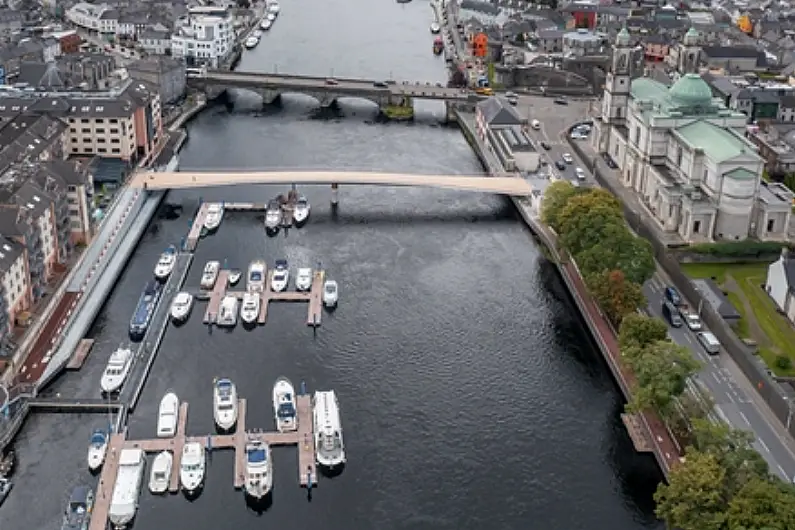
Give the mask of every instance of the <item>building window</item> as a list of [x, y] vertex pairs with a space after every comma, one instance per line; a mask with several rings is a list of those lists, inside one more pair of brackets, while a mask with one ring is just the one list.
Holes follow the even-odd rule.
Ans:
[[77, 129], [75, 128], [70, 128], [70, 132], [72, 133], [76, 133], [77, 131]]
[[105, 129], [103, 128], [97, 128], [96, 131], [96, 133], [104, 133], [105, 131]]
[[771, 232], [774, 230], [775, 224], [775, 220], [773, 219], [769, 219], [767, 223], [767, 232]]
[[708, 178], [708, 171], [709, 170], [705, 169], [703, 175], [703, 180], [706, 182]]
[[91, 133], [91, 129], [87, 128], [84, 128], [80, 131], [84, 134], [89, 134]]
[[700, 220], [696, 220], [693, 224], [693, 232], [694, 234], [698, 234], [700, 232], [701, 222]]
[[111, 128], [109, 132], [112, 134], [117, 134], [119, 133], [119, 129], [117, 128]]
[[639, 145], [640, 135], [640, 127], [636, 127], [634, 133], [634, 142], [636, 145], [637, 146]]
[[116, 154], [120, 153], [120, 149], [118, 148], [112, 148], [112, 153], [115, 153]]
[[676, 166], [681, 169], [683, 158], [683, 151], [681, 146], [677, 146], [676, 157]]
[[111, 141], [112, 144], [119, 144], [120, 142], [120, 140], [116, 138], [112, 138]]
[[622, 110], [620, 107], [617, 107], [616, 110], [616, 118], [621, 118]]
[[106, 153], [108, 149], [101, 147], [96, 150], [100, 153]]
[[113, 124], [118, 123], [118, 119], [114, 118], [110, 118], [112, 119], [109, 119], [109, 123]]

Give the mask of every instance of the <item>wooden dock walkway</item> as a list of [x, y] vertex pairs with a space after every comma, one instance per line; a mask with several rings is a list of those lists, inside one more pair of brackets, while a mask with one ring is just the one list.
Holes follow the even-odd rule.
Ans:
[[185, 243], [185, 250], [189, 252], [194, 252], [198, 244], [207, 214], [209, 203], [202, 203], [197, 213], [186, 240]]
[[224, 203], [224, 209], [230, 211], [252, 211], [256, 212], [260, 211], [264, 211], [267, 209], [267, 205], [264, 203]]
[[80, 370], [91, 351], [95, 342], [94, 339], [84, 338], [79, 341], [79, 342], [72, 356], [66, 366], [66, 370]]
[[621, 414], [622, 421], [627, 429], [636, 451], [641, 452], [653, 452], [653, 446], [651, 441], [647, 435], [647, 431], [642, 424], [642, 419], [637, 414]]
[[317, 474], [315, 453], [314, 446], [314, 423], [312, 415], [312, 405], [311, 396], [307, 395], [300, 395], [296, 397], [296, 402], [298, 421], [298, 427], [297, 438], [299, 458], [298, 468], [300, 485], [304, 487], [308, 486], [310, 479], [313, 486], [317, 485]]
[[111, 435], [106, 457], [102, 470], [96, 492], [95, 503], [91, 515], [89, 530], [106, 530], [108, 523], [108, 515], [118, 471], [120, 453], [125, 443], [125, 435], [123, 433]]
[[310, 296], [307, 319], [307, 325], [317, 327], [321, 325], [322, 313], [322, 297], [325, 278], [325, 271], [319, 270], [314, 272], [313, 280], [310, 292]]
[[213, 324], [216, 322], [221, 302], [227, 291], [229, 270], [221, 269], [218, 274], [215, 285], [210, 293], [210, 299], [202, 321], [206, 324]]

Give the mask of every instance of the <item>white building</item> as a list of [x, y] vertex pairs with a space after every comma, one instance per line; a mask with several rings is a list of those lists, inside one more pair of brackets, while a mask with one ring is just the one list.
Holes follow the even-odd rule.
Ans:
[[768, 266], [768, 272], [765, 284], [765, 289], [777, 306], [787, 317], [791, 322], [795, 322], [795, 257], [791, 256], [788, 251], [784, 249], [780, 258]]
[[0, 303], [0, 310], [4, 311], [0, 319], [0, 337], [3, 337], [13, 324], [17, 315], [30, 307], [30, 299], [31, 285], [26, 251], [24, 246], [19, 243], [3, 236], [0, 240], [0, 275], [4, 297], [4, 303]]
[[178, 20], [175, 30], [171, 38], [172, 57], [183, 58], [188, 66], [205, 65], [216, 69], [232, 50], [235, 37], [233, 19], [228, 10], [221, 8], [203, 8], [206, 12], [195, 12], [194, 8], [187, 16]]
[[685, 37], [678, 58], [679, 80], [669, 88], [650, 78], [632, 79], [630, 34], [624, 29], [619, 34], [614, 48], [612, 68], [606, 80], [601, 119], [596, 122], [592, 141], [599, 152], [608, 153], [618, 165], [622, 184], [636, 193], [662, 231], [677, 234], [688, 243], [722, 240], [742, 240], [752, 236], [764, 240], [787, 240], [793, 194], [782, 186], [768, 185], [762, 182], [763, 161], [756, 148], [744, 135], [747, 118], [745, 114], [728, 109], [696, 72], [699, 53], [698, 33], [692, 28]]
[[480, 102], [476, 105], [475, 116], [476, 131], [485, 144], [498, 158], [506, 171], [537, 172], [541, 158], [532, 141], [523, 128], [523, 121], [517, 112], [505, 99], [497, 97], [491, 97]]
[[104, 4], [92, 4], [81, 2], [71, 7], [65, 12], [65, 16], [68, 21], [84, 29], [101, 33], [115, 33], [118, 23], [118, 12]]

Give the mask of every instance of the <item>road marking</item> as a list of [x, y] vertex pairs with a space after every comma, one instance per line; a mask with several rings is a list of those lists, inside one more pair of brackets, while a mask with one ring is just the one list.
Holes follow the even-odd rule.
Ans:
[[743, 420], [746, 424], [750, 425], [750, 423], [746, 416], [742, 411], [738, 411], [739, 414]]
[[770, 451], [769, 449], [761, 438], [757, 437], [757, 440], [758, 442], [765, 451], [769, 453]]
[[717, 383], [720, 383], [720, 380], [715, 372], [710, 372], [711, 376], [714, 378]]
[[786, 472], [780, 464], [777, 464], [777, 466], [780, 472], [784, 479], [789, 480], [790, 480], [790, 478], [787, 474]]
[[728, 392], [726, 392], [726, 395], [729, 400], [733, 403], [735, 403], [735, 400], [733, 396]]

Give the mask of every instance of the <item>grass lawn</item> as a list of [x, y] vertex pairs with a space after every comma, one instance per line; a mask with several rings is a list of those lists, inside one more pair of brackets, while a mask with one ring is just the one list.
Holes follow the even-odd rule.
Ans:
[[763, 263], [745, 264], [682, 264], [683, 268], [688, 275], [694, 278], [713, 278], [728, 295], [729, 299], [742, 316], [741, 320], [734, 328], [741, 338], [755, 340], [759, 347], [759, 354], [774, 373], [781, 376], [795, 376], [795, 369], [783, 370], [776, 366], [775, 360], [778, 355], [785, 355], [791, 358], [795, 365], [795, 350], [791, 349], [795, 341], [795, 328], [786, 318], [778, 313], [775, 304], [760, 286], [765, 282], [768, 264]]

